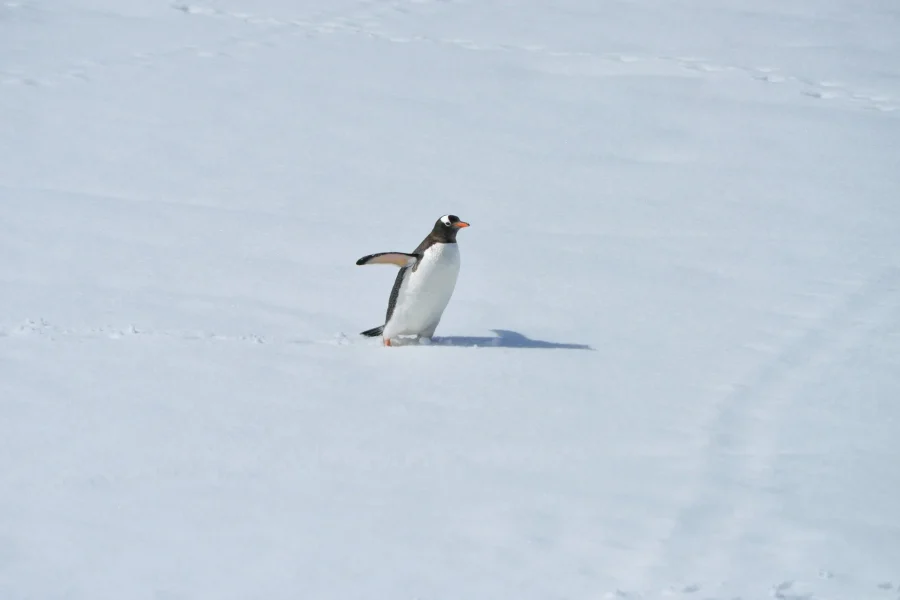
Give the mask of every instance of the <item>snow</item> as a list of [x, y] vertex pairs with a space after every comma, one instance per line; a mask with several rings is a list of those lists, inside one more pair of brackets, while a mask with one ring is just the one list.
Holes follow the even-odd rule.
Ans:
[[[900, 202], [900, 11], [888, 0], [479, 1], [239, 0], [5, 0], [0, 12], [0, 599], [134, 600], [331, 598], [516, 599], [782, 598], [895, 600], [900, 592]], [[381, 322], [394, 272], [354, 266], [355, 259], [377, 251], [411, 251], [440, 215], [451, 213], [473, 225], [459, 235], [462, 266], [455, 293], [431, 346], [387, 348], [356, 334]]]

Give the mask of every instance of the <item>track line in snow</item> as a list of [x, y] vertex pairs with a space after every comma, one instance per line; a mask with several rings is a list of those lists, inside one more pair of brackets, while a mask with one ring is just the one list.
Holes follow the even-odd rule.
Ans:
[[[900, 267], [890, 267], [880, 271], [851, 293], [835, 308], [778, 351], [720, 398], [705, 428], [707, 436], [700, 473], [692, 500], [677, 514], [668, 540], [701, 539], [706, 543], [695, 545], [708, 550], [696, 554], [697, 572], [717, 572], [727, 579], [740, 566], [735, 564], [733, 550], [774, 501], [765, 491], [777, 460], [784, 413], [802, 391], [825, 377], [830, 367], [865, 342], [869, 334], [900, 318], [896, 310], [900, 303]], [[666, 557], [676, 551], [667, 540], [663, 546]], [[788, 592], [788, 588], [774, 588], [785, 598], [795, 598]], [[723, 489], [721, 481], [731, 482]]]
[[[37, 74], [14, 68], [0, 71], [0, 85], [19, 85], [38, 88], [59, 86], [68, 83], [89, 83], [103, 71], [119, 67], [132, 69], [149, 68], [160, 62], [177, 58], [227, 58], [229, 48], [271, 46], [278, 37], [299, 32], [307, 37], [343, 33], [359, 34], [365, 33], [374, 26], [372, 20], [385, 13], [397, 10], [396, 4], [371, 2], [366, 5], [373, 8], [348, 14], [320, 11], [304, 17], [292, 18], [276, 17], [240, 11], [226, 11], [209, 5], [174, 2], [168, 5], [173, 9], [189, 16], [237, 21], [255, 28], [252, 32], [226, 36], [214, 42], [203, 45], [185, 44], [141, 52], [135, 52], [107, 58], [80, 57], [53, 71]], [[41, 7], [42, 12], [57, 12]]]
[[51, 341], [77, 341], [105, 339], [110, 340], [122, 340], [140, 338], [147, 339], [151, 338], [176, 340], [186, 342], [210, 341], [217, 342], [231, 342], [247, 344], [280, 344], [287, 345], [342, 344], [342, 336], [337, 336], [332, 342], [289, 338], [281, 338], [252, 334], [224, 334], [215, 332], [191, 330], [167, 330], [145, 329], [130, 325], [122, 327], [104, 326], [73, 328], [53, 324], [43, 319], [28, 319], [23, 323], [13, 326], [0, 326], [0, 338], [33, 337], [45, 338]]
[[[42, 318], [28, 319], [17, 325], [0, 325], [0, 339], [36, 337], [52, 341], [117, 340], [150, 339], [166, 339], [184, 342], [222, 342], [261, 345], [313, 345], [368, 346], [381, 348], [381, 338], [364, 338], [357, 334], [337, 333], [329, 340], [317, 340], [249, 334], [228, 334], [198, 330], [169, 330], [147, 329], [133, 325], [120, 326], [69, 327], [53, 324]], [[434, 341], [425, 340], [403, 339], [395, 341], [394, 347], [432, 347], [478, 349], [482, 348], [564, 350], [592, 350], [591, 346], [585, 344], [554, 342], [533, 339], [517, 332], [506, 330], [493, 330], [494, 336], [435, 336]]]
[[454, 47], [465, 51], [530, 54], [546, 58], [587, 60], [603, 65], [622, 64], [659, 65], [674, 69], [716, 75], [737, 73], [768, 85], [792, 86], [799, 95], [827, 102], [842, 102], [849, 106], [885, 113], [900, 112], [900, 99], [875, 91], [862, 91], [832, 80], [817, 80], [786, 72], [774, 67], [721, 64], [704, 58], [683, 56], [643, 55], [611, 51], [602, 53], [567, 50], [536, 44], [487, 43], [469, 39], [396, 34], [385, 31], [379, 24], [380, 19], [393, 12], [408, 13], [419, 3], [366, 3], [366, 9], [347, 15], [321, 13], [295, 18], [225, 10], [206, 4], [175, 2], [169, 6], [191, 18], [221, 19], [243, 23], [257, 31], [238, 35], [230, 35], [210, 45], [182, 45], [106, 59], [84, 58], [70, 63], [57, 71], [43, 74], [25, 73], [22, 69], [0, 71], [0, 85], [20, 85], [32, 87], [51, 87], [69, 83], [89, 83], [98, 71], [115, 67], [148, 68], [159, 62], [179, 57], [210, 58], [228, 57], [228, 48], [238, 46], [273, 46], [276, 39], [288, 35], [314, 37], [344, 34], [359, 36], [395, 44], [426, 44]]
[[832, 80], [817, 80], [783, 72], [779, 69], [765, 66], [754, 67], [722, 64], [702, 58], [677, 56], [638, 55], [631, 53], [606, 52], [602, 53], [556, 49], [540, 44], [495, 44], [460, 38], [445, 38], [416, 35], [407, 36], [392, 34], [372, 25], [378, 17], [391, 11], [408, 12], [397, 8], [398, 3], [384, 3], [379, 9], [321, 22], [310, 20], [287, 20], [269, 16], [256, 16], [242, 12], [238, 13], [187, 4], [177, 4], [172, 7], [189, 14], [241, 20], [251, 24], [265, 23], [300, 28], [310, 33], [320, 34], [349, 33], [398, 44], [430, 44], [456, 47], [468, 51], [533, 54], [547, 57], [591, 59], [608, 63], [660, 63], [692, 71], [711, 74], [740, 73], [755, 80], [769, 84], [794, 85], [803, 96], [823, 100], [843, 100], [865, 109], [886, 112], [900, 111], [900, 100], [886, 94], [862, 92]]

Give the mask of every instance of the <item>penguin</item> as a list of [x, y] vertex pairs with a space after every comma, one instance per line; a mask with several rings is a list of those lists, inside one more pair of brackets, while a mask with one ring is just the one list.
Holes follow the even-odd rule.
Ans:
[[384, 346], [391, 346], [391, 340], [400, 335], [413, 335], [420, 339], [431, 339], [454, 290], [460, 267], [460, 256], [456, 238], [459, 230], [471, 226], [454, 215], [442, 215], [436, 222], [432, 230], [412, 253], [384, 252], [365, 256], [356, 261], [356, 265], [389, 264], [401, 267], [390, 294], [384, 325], [361, 332], [362, 336], [373, 337], [382, 336]]

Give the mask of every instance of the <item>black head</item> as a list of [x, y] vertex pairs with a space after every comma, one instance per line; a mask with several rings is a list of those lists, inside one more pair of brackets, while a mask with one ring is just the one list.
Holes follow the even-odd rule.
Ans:
[[469, 223], [462, 221], [455, 215], [447, 215], [441, 217], [436, 221], [432, 231], [431, 236], [440, 241], [447, 242], [452, 242], [456, 240], [456, 235], [461, 228], [469, 227]]

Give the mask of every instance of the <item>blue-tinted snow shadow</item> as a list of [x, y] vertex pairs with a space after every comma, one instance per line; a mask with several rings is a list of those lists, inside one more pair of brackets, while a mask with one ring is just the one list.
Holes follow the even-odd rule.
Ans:
[[434, 338], [434, 344], [441, 346], [468, 347], [489, 347], [535, 349], [593, 350], [589, 345], [546, 341], [532, 339], [520, 333], [511, 330], [493, 329], [497, 337], [438, 336]]

